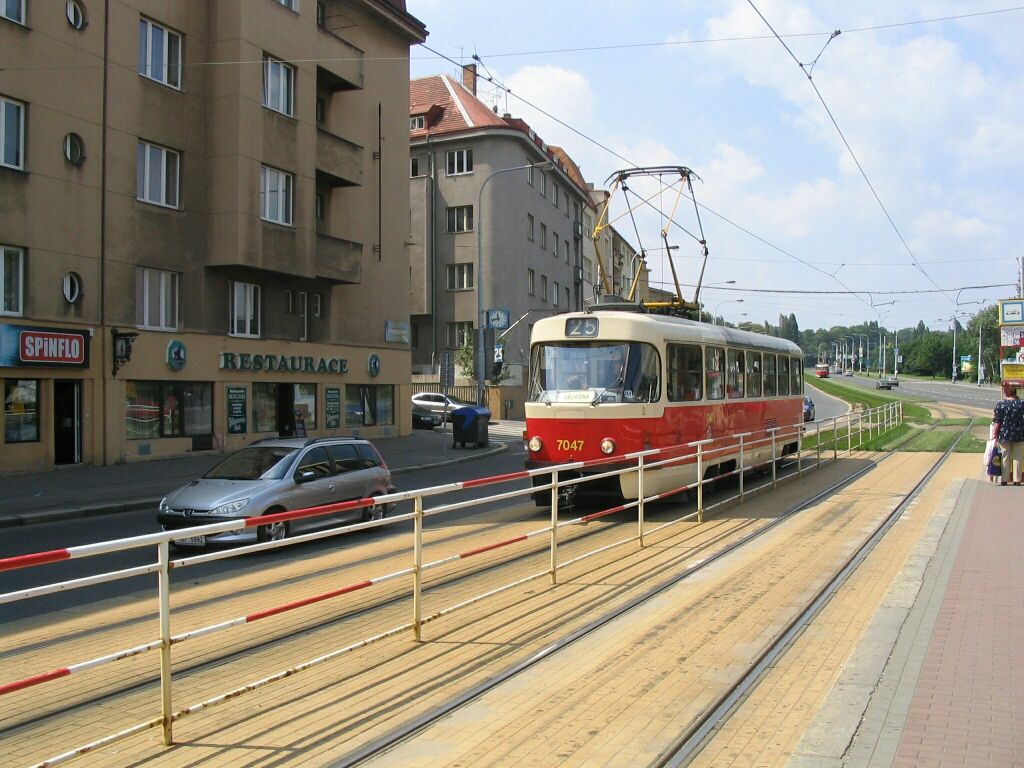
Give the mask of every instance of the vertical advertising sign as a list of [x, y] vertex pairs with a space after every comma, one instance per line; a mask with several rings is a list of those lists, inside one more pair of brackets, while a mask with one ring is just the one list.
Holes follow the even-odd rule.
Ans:
[[341, 392], [340, 388], [333, 388], [329, 387], [325, 389], [325, 407], [326, 429], [338, 429], [341, 425]]
[[228, 386], [226, 394], [227, 430], [228, 434], [245, 434], [247, 430], [247, 389], [243, 387], [236, 387]]

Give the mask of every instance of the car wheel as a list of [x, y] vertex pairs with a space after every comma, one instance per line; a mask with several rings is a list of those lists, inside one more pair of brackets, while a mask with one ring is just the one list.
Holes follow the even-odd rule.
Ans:
[[371, 506], [364, 508], [363, 513], [363, 522], [375, 521], [383, 519], [386, 515], [386, 504], [375, 503]]
[[[290, 527], [288, 522], [282, 521], [257, 527], [257, 540], [261, 543], [282, 541], [290, 535]], [[271, 514], [286, 511], [282, 509], [269, 510], [264, 514]]]

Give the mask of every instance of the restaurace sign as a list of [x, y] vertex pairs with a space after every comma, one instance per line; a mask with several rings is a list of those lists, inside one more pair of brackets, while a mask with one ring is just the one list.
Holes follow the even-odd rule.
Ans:
[[220, 352], [219, 368], [223, 370], [254, 371], [329, 374], [341, 375], [348, 372], [346, 358], [327, 358], [306, 356]]

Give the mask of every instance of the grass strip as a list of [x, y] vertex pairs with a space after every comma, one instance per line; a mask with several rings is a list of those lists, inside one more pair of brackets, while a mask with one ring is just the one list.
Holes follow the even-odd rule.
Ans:
[[830, 395], [843, 400], [853, 405], [861, 405], [867, 408], [874, 408], [895, 402], [903, 402], [904, 419], [927, 424], [932, 423], [933, 418], [927, 409], [914, 403], [921, 402], [920, 398], [909, 398], [867, 390], [858, 387], [842, 384], [826, 379], [821, 379], [809, 374], [805, 374], [805, 379], [807, 383]]
[[964, 437], [959, 440], [954, 448], [954, 452], [961, 453], [970, 453], [983, 454], [985, 449], [986, 442], [977, 438], [967, 433]]
[[945, 452], [957, 439], [959, 433], [952, 431], [931, 430], [922, 432], [913, 438], [899, 450], [909, 452]]

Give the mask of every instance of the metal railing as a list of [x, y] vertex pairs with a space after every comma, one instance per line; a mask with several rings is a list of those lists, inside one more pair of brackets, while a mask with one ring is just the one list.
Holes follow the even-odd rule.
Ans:
[[[612, 457], [517, 472], [306, 509], [295, 510], [0, 559], [0, 572], [153, 546], [158, 549], [155, 563], [0, 594], [0, 605], [147, 574], [157, 574], [160, 638], [0, 685], [0, 697], [152, 651], [159, 651], [161, 713], [46, 760], [44, 765], [54, 765], [154, 728], [162, 728], [164, 744], [172, 744], [175, 721], [392, 636], [410, 632], [420, 642], [424, 625], [536, 579], [548, 577], [556, 585], [560, 570], [617, 547], [636, 542], [643, 549], [649, 536], [685, 521], [703, 521], [707, 512], [767, 488], [777, 487], [780, 463], [797, 466], [792, 478], [829, 461], [829, 448], [834, 462], [844, 448], [848, 454], [867, 440], [903, 422], [901, 401], [816, 422], [769, 427], [760, 438], [746, 432]], [[171, 634], [170, 571], [213, 561], [408, 521], [413, 521], [413, 561], [410, 566], [259, 611], [236, 616], [176, 634]], [[178, 710], [172, 708], [171, 649], [180, 644], [405, 577], [411, 578], [411, 617], [409, 621]], [[424, 522], [429, 518], [490, 502], [526, 497], [550, 491], [551, 521], [537, 530], [424, 562]], [[431, 612], [424, 611], [424, 574], [431, 570], [540, 537], [548, 537], [549, 567]], [[286, 539], [171, 559], [170, 543], [176, 539], [234, 531], [403, 501], [412, 501], [413, 511], [391, 517], [296, 536]], [[565, 488], [636, 473], [637, 499], [569, 519], [559, 519], [561, 495]], [[636, 533], [564, 560], [558, 561], [559, 531], [630, 510], [636, 510]], [[650, 528], [645, 523], [645, 505], [694, 490], [696, 509]], [[457, 500], [424, 509], [424, 499], [482, 486], [504, 484], [529, 478], [531, 485], [474, 499]], [[646, 494], [645, 487], [659, 472], [673, 468], [693, 472], [693, 480], [659, 493]], [[705, 485], [734, 476], [738, 479], [738, 492], [706, 505]], [[747, 472], [757, 469], [770, 470], [771, 482], [750, 490], [744, 481]], [[758, 454], [765, 459], [747, 461]]]

